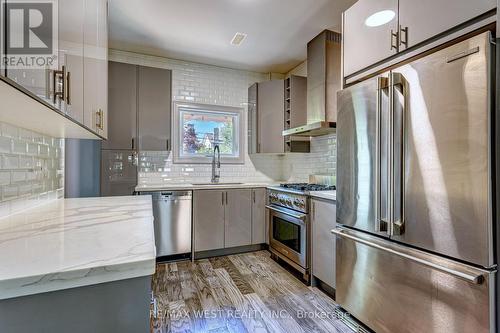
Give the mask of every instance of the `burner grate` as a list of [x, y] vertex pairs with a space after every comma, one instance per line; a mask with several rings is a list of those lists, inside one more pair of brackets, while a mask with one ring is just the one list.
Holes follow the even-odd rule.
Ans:
[[301, 191], [323, 191], [334, 190], [336, 189], [335, 185], [310, 184], [306, 183], [283, 183], [285, 184], [280, 184], [280, 187]]

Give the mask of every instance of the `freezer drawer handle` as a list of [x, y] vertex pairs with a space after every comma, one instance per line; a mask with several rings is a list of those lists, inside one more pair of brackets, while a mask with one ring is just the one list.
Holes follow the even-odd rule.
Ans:
[[349, 239], [354, 241], [374, 248], [382, 251], [387, 252], [400, 257], [417, 263], [456, 277], [460, 279], [464, 280], [470, 283], [479, 285], [483, 283], [484, 278], [482, 273], [472, 274], [465, 272], [453, 269], [448, 268], [413, 256], [403, 253], [397, 251], [369, 241], [346, 233], [344, 230], [338, 228], [331, 230], [331, 233], [341, 237]]

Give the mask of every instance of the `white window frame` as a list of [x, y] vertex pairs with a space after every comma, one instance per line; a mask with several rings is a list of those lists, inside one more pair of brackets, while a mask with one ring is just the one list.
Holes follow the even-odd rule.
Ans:
[[172, 149], [173, 157], [173, 162], [177, 164], [211, 164], [212, 160], [212, 155], [202, 156], [181, 156], [182, 142], [182, 123], [181, 125], [182, 120], [180, 115], [182, 110], [187, 110], [193, 112], [199, 111], [201, 112], [228, 113], [235, 114], [238, 120], [235, 125], [235, 140], [237, 140], [236, 144], [238, 148], [237, 155], [233, 157], [221, 155], [221, 164], [244, 164], [245, 158], [244, 113], [244, 108], [204, 104], [175, 101], [173, 104], [173, 113], [172, 117], [173, 131], [173, 145]]

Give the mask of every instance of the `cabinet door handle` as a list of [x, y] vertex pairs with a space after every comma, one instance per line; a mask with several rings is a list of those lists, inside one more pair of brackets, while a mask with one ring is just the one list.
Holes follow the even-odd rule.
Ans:
[[256, 203], [256, 195], [255, 190], [252, 190], [252, 195], [253, 203]]
[[103, 122], [104, 121], [103, 117], [103, 113], [102, 109], [99, 109], [96, 113], [96, 128], [102, 130], [103, 130], [104, 125]]
[[225, 200], [227, 206], [228, 204], [228, 192], [225, 192], [225, 196], [226, 200], [225, 198], [226, 202]]
[[169, 151], [170, 149], [169, 139], [166, 139], [166, 150]]
[[71, 105], [71, 94], [70, 92], [71, 72], [68, 71], [66, 75], [66, 85], [65, 89], [66, 97], [66, 101], [67, 105]]
[[[63, 100], [65, 99], [65, 85], [66, 71], [66, 67], [63, 65], [61, 70], [54, 70], [53, 73], [53, 91], [54, 89], [53, 98], [53, 102], [54, 104], [58, 101], [57, 100], [58, 97]], [[62, 82], [62, 84], [61, 91], [57, 91], [57, 86], [59, 76], [60, 78], [60, 82]]]
[[[396, 31], [395, 33], [391, 28], [391, 50], [394, 49], [397, 53], [398, 49], [399, 37], [399, 33]], [[395, 39], [395, 43], [394, 41]]]
[[46, 73], [45, 77], [46, 83], [45, 81], [46, 87], [46, 96], [45, 96], [47, 100], [50, 100], [50, 80], [51, 72], [53, 72], [49, 69], [46, 69]]
[[99, 111], [96, 111], [95, 114], [95, 119], [94, 123], [95, 125], [95, 129], [99, 129]]
[[222, 196], [222, 206], [224, 206], [224, 193], [226, 192], [221, 192]]
[[135, 140], [133, 137], [131, 140], [131, 149], [135, 149]]
[[[407, 47], [408, 49], [408, 27], [404, 27], [404, 29], [400, 24], [399, 31], [399, 45], [404, 45], [406, 49]], [[404, 40], [403, 38], [404, 35]]]
[[101, 109], [99, 109], [100, 113], [100, 129], [103, 130], [104, 130], [104, 111]]

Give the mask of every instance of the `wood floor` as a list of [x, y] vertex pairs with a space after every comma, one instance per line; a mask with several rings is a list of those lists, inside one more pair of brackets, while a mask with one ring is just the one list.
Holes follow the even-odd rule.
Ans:
[[336, 303], [317, 289], [306, 286], [270, 258], [270, 254], [266, 251], [257, 252], [188, 262], [181, 262], [157, 265], [157, 271], [153, 279], [153, 289], [158, 305], [158, 317], [152, 320], [152, 332], [158, 333], [162, 332], [278, 332], [295, 333], [304, 332], [353, 333], [335, 317]]

